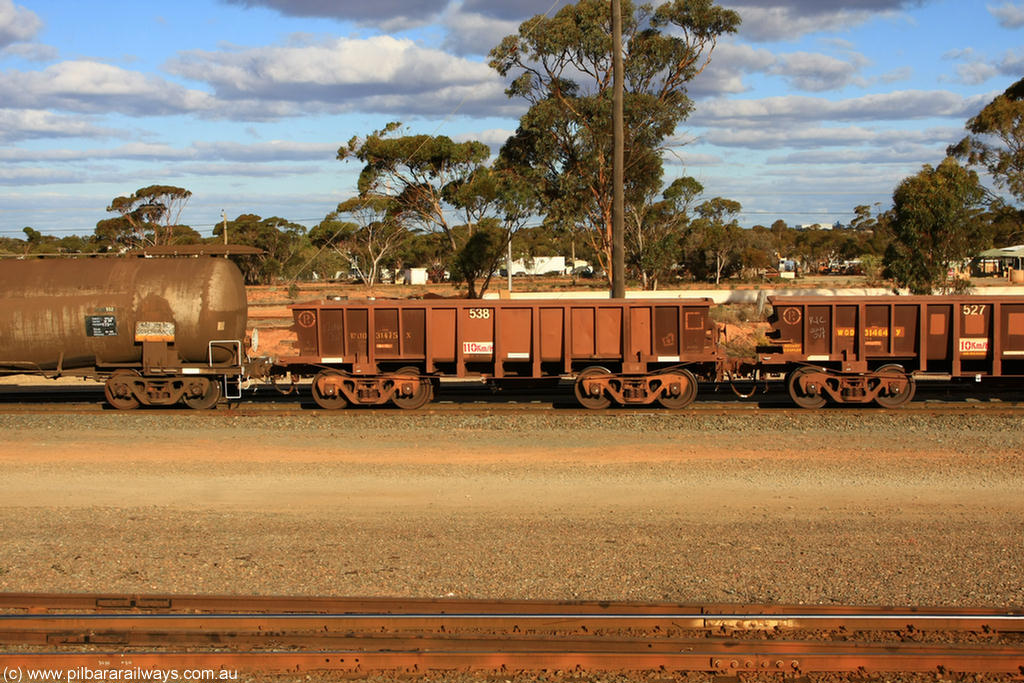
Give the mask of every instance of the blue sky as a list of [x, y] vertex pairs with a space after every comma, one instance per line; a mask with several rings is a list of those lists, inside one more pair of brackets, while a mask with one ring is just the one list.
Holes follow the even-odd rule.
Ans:
[[[486, 65], [485, 53], [529, 16], [556, 10], [565, 3], [552, 0], [184, 0], [174, 3], [121, 3], [60, 0], [0, 0], [0, 234], [18, 237], [27, 225], [49, 234], [90, 234], [112, 198], [151, 184], [175, 184], [194, 192], [181, 220], [207, 235], [223, 210], [232, 218], [242, 213], [284, 217], [311, 226], [355, 191], [356, 163], [334, 160], [338, 146], [397, 119], [413, 132], [483, 140], [496, 148], [515, 128], [524, 105], [503, 95], [505, 84]], [[1024, 73], [1024, 0], [745, 0], [721, 3], [740, 12], [744, 24], [739, 34], [719, 42], [710, 67], [690, 86], [696, 110], [678, 129], [665, 179], [691, 174], [704, 185], [706, 196], [723, 196], [742, 202], [746, 226], [782, 218], [791, 224], [849, 221], [858, 203], [888, 207], [895, 184], [927, 163], [938, 164], [947, 146], [962, 137], [964, 121]]]

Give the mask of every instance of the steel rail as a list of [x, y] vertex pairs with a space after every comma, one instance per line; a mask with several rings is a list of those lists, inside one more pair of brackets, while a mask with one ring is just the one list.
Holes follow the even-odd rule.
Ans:
[[481, 621], [492, 627], [500, 620], [506, 623], [521, 622], [535, 626], [547, 623], [570, 629], [575, 621], [579, 628], [619, 626], [632, 620], [648, 629], [668, 626], [704, 629], [744, 630], [827, 628], [842, 626], [867, 630], [896, 629], [1024, 632], [1024, 610], [992, 608], [821, 606], [807, 605], [691, 604], [637, 602], [494, 600], [410, 598], [364, 598], [148, 594], [59, 594], [27, 593], [0, 593], [0, 623], [43, 624], [30, 618], [41, 614], [71, 612], [75, 614], [55, 616], [70, 619], [118, 618], [127, 620], [149, 614], [158, 615], [166, 628], [168, 617], [181, 616], [183, 625], [203, 615], [220, 617], [227, 622], [239, 619], [316, 619], [321, 616], [337, 626], [347, 619], [354, 623], [379, 625], [389, 620], [410, 624], [427, 619], [449, 628]]
[[369, 651], [343, 650], [300, 652], [285, 650], [254, 652], [192, 652], [16, 653], [0, 654], [0, 666], [6, 671], [94, 669], [203, 669], [259, 671], [346, 671], [350, 672], [456, 670], [525, 671], [680, 671], [737, 672], [752, 671], [800, 673], [847, 672], [947, 672], [996, 673], [1019, 676], [1024, 674], [1024, 649], [1011, 647], [957, 647], [899, 643], [866, 644], [858, 643], [751, 642], [725, 643], [703, 641], [677, 652], [652, 652], [644, 645], [629, 651], [580, 651], [570, 646], [558, 651], [493, 649], [454, 650]]
[[0, 631], [43, 632], [104, 630], [108, 631], [157, 630], [168, 632], [202, 629], [219, 631], [280, 632], [297, 630], [327, 632], [447, 632], [472, 630], [510, 633], [526, 631], [565, 632], [636, 629], [646, 632], [689, 630], [755, 630], [844, 629], [848, 631], [897, 631], [901, 630], [1024, 633], [1024, 615], [889, 614], [885, 615], [825, 614], [802, 613], [770, 615], [742, 613], [706, 614], [688, 612], [653, 614], [623, 612], [615, 614], [554, 612], [550, 613], [493, 613], [311, 614], [250, 614], [244, 613], [222, 614], [0, 614]]
[[[820, 414], [839, 410], [846, 414], [881, 414], [883, 410], [872, 406], [844, 405], [829, 405], [816, 412], [793, 406], [787, 394], [775, 393], [759, 399], [738, 400], [706, 391], [685, 409], [611, 407], [600, 414], [677, 414], [726, 415], [759, 412], [792, 415]], [[494, 412], [551, 412], [591, 415], [593, 411], [576, 406], [569, 394], [553, 396], [542, 392], [533, 399], [521, 396], [505, 397], [481, 390], [478, 395], [462, 395], [439, 399], [417, 410], [413, 414], [486, 414]], [[103, 403], [102, 387], [70, 390], [19, 390], [0, 386], [0, 414], [92, 414], [108, 412], [115, 415], [124, 414], [118, 411], [111, 412]], [[990, 396], [1000, 400], [980, 400], [972, 393], [954, 394], [950, 397], [915, 401], [887, 414], [1000, 414], [1019, 415], [1024, 408], [1024, 404], [1008, 393], [994, 393]], [[215, 410], [199, 412], [179, 407], [166, 407], [158, 409], [159, 414], [178, 414], [193, 415], [200, 419], [215, 419], [218, 415], [271, 416], [308, 415], [311, 411], [308, 400], [305, 404], [294, 396], [282, 398], [268, 395], [254, 395]], [[348, 415], [352, 411], [338, 411], [334, 416]]]
[[1019, 639], [1002, 639], [996, 636], [966, 643], [949, 644], [932, 641], [868, 639], [830, 640], [823, 638], [823, 632], [801, 633], [799, 637], [779, 637], [763, 639], [698, 635], [664, 637], [585, 634], [558, 635], [490, 633], [479, 634], [467, 633], [432, 634], [332, 633], [293, 631], [260, 632], [205, 630], [165, 632], [161, 631], [145, 631], [115, 632], [98, 630], [85, 633], [0, 631], [0, 644], [59, 647], [75, 646], [132, 648], [141, 651], [145, 648], [158, 648], [170, 651], [184, 647], [195, 648], [211, 647], [267, 651], [290, 649], [310, 651], [383, 652], [644, 652], [655, 654], [670, 654], [690, 652], [712, 652], [721, 655], [748, 649], [764, 653], [798, 647], [804, 652], [825, 653], [847, 646], [861, 650], [921, 647], [933, 654], [939, 650], [952, 650], [961, 655], [968, 652], [1022, 652]]
[[[539, 670], [761, 672], [972, 672], [1024, 676], [1024, 612], [1018, 610], [925, 608], [915, 609], [822, 606], [680, 605], [662, 603], [305, 598], [218, 596], [46, 594], [0, 594], [0, 643], [0, 665], [6, 671], [96, 669], [110, 670], [207, 668], [253, 671], [343, 671], [347, 672], [452, 670], [533, 671]], [[978, 642], [957, 644], [921, 643], [905, 636], [915, 630], [951, 633], [976, 632]], [[737, 632], [771, 630], [770, 638], [738, 639]], [[82, 652], [96, 647], [151, 648], [133, 652]], [[813, 640], [795, 640], [783, 636], [813, 630]], [[10, 647], [47, 649], [12, 653]], [[840, 640], [821, 637], [830, 629]]]
[[425, 614], [626, 614], [642, 612], [647, 615], [747, 616], [751, 617], [808, 615], [816, 617], [834, 615], [847, 617], [864, 615], [898, 619], [918, 617], [995, 617], [1024, 618], [1024, 609], [994, 608], [959, 608], [939, 606], [909, 607], [722, 603], [681, 603], [636, 601], [538, 600], [493, 600], [483, 599], [301, 596], [254, 596], [226, 595], [0, 592], [0, 610], [12, 610], [35, 614], [56, 611], [111, 613], [137, 612], [186, 613], [205, 612], [288, 613]]

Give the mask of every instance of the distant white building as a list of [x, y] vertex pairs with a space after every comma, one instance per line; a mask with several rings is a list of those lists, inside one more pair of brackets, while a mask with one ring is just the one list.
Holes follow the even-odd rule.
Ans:
[[404, 271], [404, 283], [408, 285], [426, 285], [428, 281], [428, 274], [426, 268], [409, 268]]
[[518, 259], [511, 262], [511, 272], [513, 276], [520, 275], [539, 275], [554, 274], [563, 275], [567, 273], [566, 260], [564, 256], [540, 256], [527, 259]]

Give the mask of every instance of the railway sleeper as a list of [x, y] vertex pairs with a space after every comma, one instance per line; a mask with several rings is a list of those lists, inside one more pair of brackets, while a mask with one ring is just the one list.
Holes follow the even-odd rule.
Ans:
[[828, 398], [839, 404], [864, 404], [873, 402], [885, 408], [897, 407], [911, 401], [915, 392], [915, 381], [900, 365], [885, 365], [873, 371], [864, 373], [845, 373], [813, 366], [802, 366], [792, 372], [788, 382], [790, 394], [796, 404], [801, 407], [814, 409], [823, 406]]

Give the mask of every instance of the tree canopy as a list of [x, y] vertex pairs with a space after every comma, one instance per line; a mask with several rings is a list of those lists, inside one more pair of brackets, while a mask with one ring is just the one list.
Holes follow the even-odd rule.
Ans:
[[907, 287], [915, 294], [929, 294], [936, 289], [948, 291], [961, 289], [966, 285], [961, 279], [949, 276], [950, 269], [973, 256], [985, 246], [985, 233], [981, 216], [985, 195], [976, 173], [964, 168], [953, 157], [947, 157], [936, 169], [926, 164], [919, 173], [903, 180], [894, 192], [891, 219], [892, 240], [885, 256], [885, 261], [891, 275], [898, 284]]
[[[250, 256], [233, 257], [248, 284], [259, 284], [269, 282], [274, 278], [292, 274], [302, 264], [303, 250], [308, 244], [305, 227], [279, 217], [262, 218], [254, 214], [243, 214], [226, 223], [231, 244], [254, 246], [262, 249], [263, 253]], [[222, 237], [224, 228], [223, 224], [218, 224], [213, 231], [215, 237]]]
[[983, 108], [981, 112], [967, 121], [966, 126], [971, 134], [949, 148], [948, 154], [964, 160], [970, 165], [984, 167], [999, 187], [1008, 191], [1019, 202], [1024, 206], [1024, 79], [1021, 79]]
[[[488, 146], [478, 141], [454, 142], [446, 136], [398, 135], [402, 124], [394, 122], [362, 139], [355, 137], [338, 150], [338, 160], [355, 159], [365, 163], [358, 180], [359, 197], [365, 201], [375, 198], [387, 198], [387, 219], [410, 225], [421, 233], [437, 232], [443, 235], [449, 245], [446, 262], [437, 266], [451, 268], [452, 274], [466, 283], [470, 299], [481, 295], [488, 285], [490, 277], [511, 237], [537, 210], [537, 194], [530, 180], [505, 164], [485, 165], [490, 153]], [[488, 237], [474, 239], [474, 233], [485, 225]], [[468, 248], [471, 253], [461, 254]]]
[[191, 191], [176, 186], [153, 185], [136, 190], [132, 195], [115, 197], [106, 210], [111, 213], [117, 213], [117, 217], [98, 221], [95, 232], [96, 237], [104, 242], [134, 248], [151, 245], [183, 244], [199, 241], [199, 234], [190, 228], [179, 224], [181, 214], [192, 195]]
[[[611, 17], [606, 0], [582, 0], [562, 8], [554, 17], [539, 15], [522, 23], [517, 34], [508, 36], [490, 53], [490, 66], [511, 82], [506, 92], [509, 97], [525, 99], [530, 105], [514, 136], [502, 148], [501, 159], [534, 179], [542, 193], [546, 218], [550, 223], [584, 227], [604, 270], [610, 271], [612, 180], [612, 56]], [[679, 122], [687, 117], [692, 108], [685, 86], [707, 66], [719, 36], [736, 31], [741, 20], [736, 12], [719, 7], [708, 0], [674, 0], [655, 8], [623, 0], [625, 159], [624, 170], [626, 203], [635, 205], [655, 196], [662, 183], [662, 151]]]
[[393, 213], [394, 200], [389, 197], [372, 195], [365, 197], [353, 197], [339, 204], [336, 210], [330, 214], [309, 233], [310, 240], [317, 247], [329, 248], [338, 254], [368, 288], [372, 288], [380, 279], [386, 259], [396, 253], [408, 236], [408, 232]]

